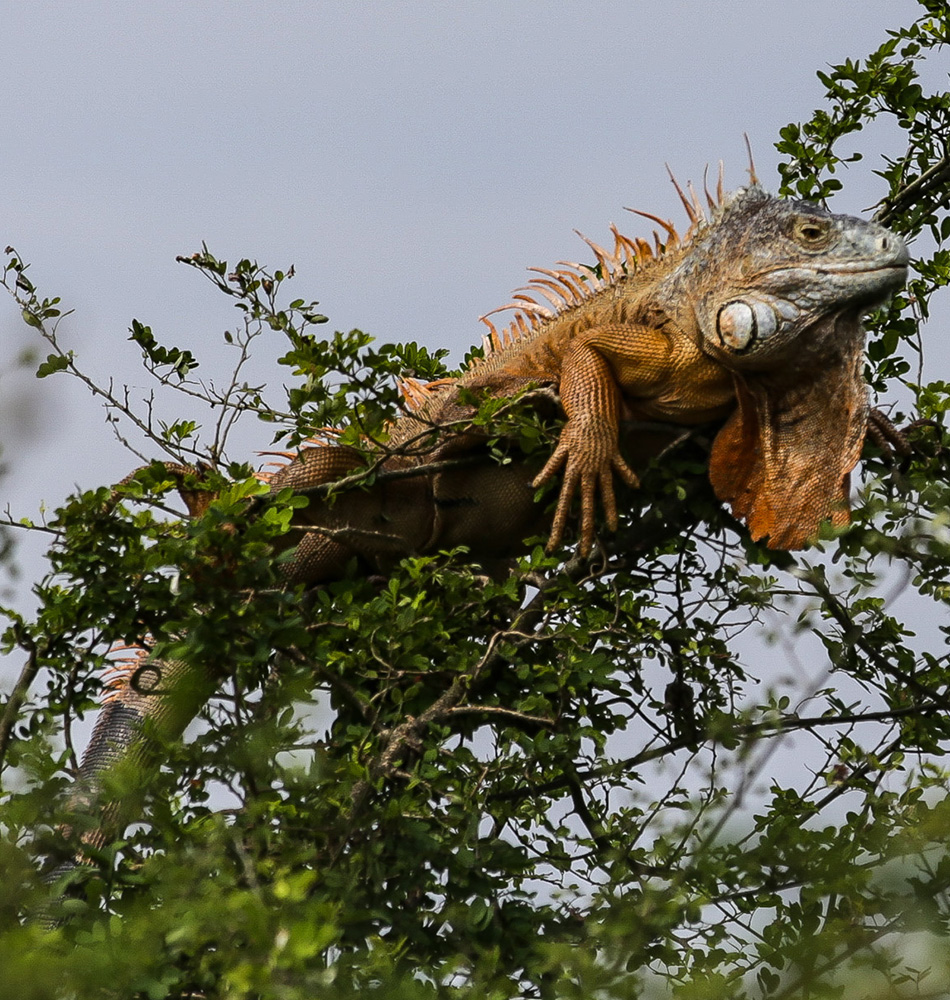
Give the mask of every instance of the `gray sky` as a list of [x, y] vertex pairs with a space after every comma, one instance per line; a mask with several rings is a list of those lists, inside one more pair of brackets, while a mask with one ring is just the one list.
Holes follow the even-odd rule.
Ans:
[[[0, 2], [0, 58], [4, 80], [0, 119], [0, 247], [12, 243], [33, 266], [30, 275], [44, 295], [58, 295], [77, 312], [63, 325], [63, 341], [92, 375], [129, 384], [140, 397], [149, 387], [127, 329], [133, 317], [151, 325], [159, 339], [196, 352], [204, 377], [223, 376], [231, 356], [220, 347], [222, 331], [235, 325], [235, 313], [221, 295], [173, 258], [207, 244], [221, 258], [249, 256], [273, 267], [296, 266], [295, 295], [319, 299], [334, 328], [360, 327], [384, 341], [411, 339], [460, 354], [482, 335], [478, 316], [503, 303], [526, 278], [525, 267], [585, 255], [574, 228], [600, 240], [613, 220], [635, 235], [651, 227], [622, 211], [624, 204], [683, 219], [663, 163], [684, 179], [700, 180], [704, 166], [724, 159], [729, 188], [745, 179], [744, 132], [749, 132], [762, 182], [776, 188], [774, 141], [783, 123], [808, 118], [822, 97], [816, 69], [866, 54], [920, 10], [912, 0], [757, 0], [560, 3], [185, 3]], [[28, 517], [60, 503], [69, 491], [115, 481], [138, 463], [116, 443], [98, 403], [68, 378], [0, 377], [0, 439], [8, 474], [0, 482], [0, 504]], [[836, 209], [859, 213], [882, 195], [868, 159], [851, 170]], [[34, 339], [9, 301], [0, 298], [0, 360]], [[255, 377], [279, 380], [277, 336], [259, 347]], [[244, 457], [271, 441], [268, 428], [247, 424]], [[900, 135], [881, 129], [873, 137], [893, 154], [900, 150]], [[38, 572], [29, 545], [23, 551], [28, 577]]]

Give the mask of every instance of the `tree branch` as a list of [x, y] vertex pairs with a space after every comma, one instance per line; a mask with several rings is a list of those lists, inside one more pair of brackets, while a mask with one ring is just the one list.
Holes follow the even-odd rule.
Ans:
[[16, 720], [23, 703], [39, 669], [39, 655], [36, 646], [17, 624], [15, 628], [17, 643], [28, 652], [28, 658], [6, 705], [0, 724], [0, 770], [2, 770]]
[[946, 184], [949, 188], [938, 201], [942, 202], [950, 198], [950, 153], [929, 168], [912, 182], [901, 189], [893, 198], [885, 199], [882, 206], [874, 216], [875, 221], [885, 224], [934, 189]]

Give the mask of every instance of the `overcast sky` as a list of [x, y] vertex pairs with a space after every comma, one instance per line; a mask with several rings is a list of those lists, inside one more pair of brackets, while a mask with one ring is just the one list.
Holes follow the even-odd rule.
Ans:
[[[384, 341], [411, 339], [460, 354], [481, 336], [478, 316], [501, 304], [526, 278], [525, 267], [584, 255], [573, 228], [603, 239], [612, 220], [633, 234], [651, 227], [622, 211], [625, 204], [682, 219], [664, 164], [686, 181], [723, 158], [729, 188], [745, 181], [747, 131], [764, 184], [777, 188], [773, 143], [782, 124], [807, 119], [822, 99], [816, 69], [866, 54], [920, 11], [914, 0], [758, 0], [553, 3], [193, 3], [0, 2], [0, 65], [4, 69], [0, 124], [0, 248], [10, 243], [33, 265], [30, 275], [44, 295], [59, 295], [75, 313], [63, 326], [63, 341], [92, 375], [148, 391], [137, 348], [127, 340], [131, 318], [150, 324], [158, 337], [197, 353], [206, 378], [226, 369], [220, 333], [234, 323], [234, 310], [208, 283], [173, 259], [206, 243], [221, 258], [249, 256], [273, 267], [297, 266], [296, 295], [319, 299], [334, 328], [360, 327]], [[0, 499], [21, 517], [55, 506], [72, 490], [116, 481], [138, 463], [117, 444], [96, 401], [63, 375], [42, 381], [5, 374], [0, 360], [0, 440], [8, 473], [0, 482]], [[859, 214], [883, 194], [870, 158], [851, 170], [834, 208]], [[6, 359], [34, 338], [9, 300], [0, 299], [0, 357]], [[260, 346], [255, 377], [279, 378], [276, 340]], [[247, 452], [270, 443], [268, 428], [248, 425]], [[873, 139], [893, 154], [901, 149], [896, 131], [878, 130]], [[27, 576], [39, 572], [27, 547]]]

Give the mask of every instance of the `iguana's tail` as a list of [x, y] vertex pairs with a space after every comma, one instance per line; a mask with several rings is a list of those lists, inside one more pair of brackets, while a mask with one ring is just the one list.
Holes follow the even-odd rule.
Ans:
[[[141, 809], [144, 791], [168, 744], [176, 740], [216, 690], [220, 679], [216, 671], [179, 660], [160, 659], [141, 650], [118, 666], [109, 685], [108, 694], [83, 757], [69, 800], [69, 812], [77, 817], [93, 817], [93, 826], [79, 832], [79, 842], [85, 847], [99, 849], [120, 835]], [[50, 884], [59, 883], [88, 860], [81, 850], [54, 867], [44, 878]], [[74, 827], [63, 830], [70, 841]]]

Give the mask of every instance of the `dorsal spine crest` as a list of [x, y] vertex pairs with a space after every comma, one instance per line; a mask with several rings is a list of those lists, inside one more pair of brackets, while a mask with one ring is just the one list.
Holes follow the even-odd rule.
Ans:
[[[650, 269], [677, 259], [704, 230], [719, 223], [747, 189], [740, 189], [731, 195], [724, 193], [721, 162], [715, 198], [708, 190], [704, 178], [704, 190], [709, 209], [709, 216], [691, 182], [683, 190], [670, 170], [671, 180], [686, 211], [689, 226], [682, 236], [672, 222], [652, 213], [629, 209], [657, 224], [664, 233], [654, 230], [654, 246], [642, 237], [627, 237], [612, 223], [609, 228], [615, 245], [611, 251], [576, 230], [577, 234], [593, 252], [597, 262], [594, 266], [573, 261], [558, 260], [556, 268], [529, 267], [535, 276], [527, 284], [516, 289], [509, 302], [481, 316], [489, 331], [483, 338], [484, 357], [471, 363], [466, 374], [476, 373], [489, 358], [526, 338], [537, 336], [549, 322], [561, 319], [599, 294], [638, 276], [646, 277]], [[514, 311], [507, 325], [499, 330], [489, 317], [510, 310]]]

